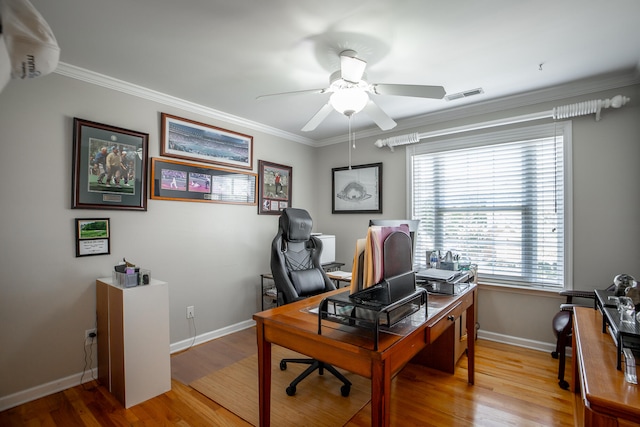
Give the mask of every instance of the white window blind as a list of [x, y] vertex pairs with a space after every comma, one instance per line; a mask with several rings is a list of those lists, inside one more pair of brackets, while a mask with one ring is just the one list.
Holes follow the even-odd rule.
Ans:
[[481, 281], [492, 283], [549, 288], [563, 288], [567, 280], [567, 207], [568, 167], [570, 140], [570, 123], [558, 123], [549, 125], [534, 126], [512, 131], [491, 132], [480, 136], [424, 143], [407, 149], [410, 179], [409, 187], [412, 218], [420, 219], [415, 258], [419, 268], [426, 268], [427, 253], [433, 250], [450, 250], [469, 257], [477, 265]]

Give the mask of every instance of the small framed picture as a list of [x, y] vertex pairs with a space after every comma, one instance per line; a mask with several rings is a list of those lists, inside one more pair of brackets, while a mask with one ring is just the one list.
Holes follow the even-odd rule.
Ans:
[[75, 218], [76, 242], [76, 257], [110, 254], [110, 218], [97, 218], [85, 219]]
[[382, 213], [382, 163], [376, 163], [356, 166], [335, 168], [332, 169], [332, 213]]
[[259, 190], [258, 213], [263, 214], [280, 215], [283, 209], [291, 207], [292, 189], [292, 167], [260, 160], [258, 173], [259, 179]]
[[148, 134], [80, 119], [74, 117], [73, 163], [73, 186], [72, 209], [105, 209], [138, 210], [146, 211], [147, 201]]
[[209, 163], [245, 169], [253, 169], [253, 137], [191, 120], [162, 113], [161, 118], [162, 123], [161, 136], [161, 155], [176, 158]]

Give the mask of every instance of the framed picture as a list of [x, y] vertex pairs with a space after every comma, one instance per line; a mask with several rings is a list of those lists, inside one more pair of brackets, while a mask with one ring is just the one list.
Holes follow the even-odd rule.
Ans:
[[151, 179], [151, 199], [197, 202], [207, 202], [252, 205], [256, 205], [257, 174], [251, 172], [232, 170], [179, 161], [156, 158], [152, 158]]
[[148, 134], [80, 119], [74, 117], [73, 155], [73, 187], [72, 208], [139, 210], [146, 211], [147, 190]]
[[280, 215], [284, 208], [291, 207], [292, 189], [292, 167], [260, 160], [259, 163], [259, 191], [258, 214], [265, 214]]
[[253, 169], [253, 137], [190, 120], [162, 113], [161, 118], [162, 123], [161, 136], [161, 155], [176, 158], [222, 165], [245, 169]]
[[375, 163], [356, 166], [336, 168], [332, 169], [332, 189], [333, 194], [332, 203], [332, 213], [382, 213], [382, 163]]
[[76, 247], [76, 257], [110, 254], [110, 222], [109, 218], [99, 218], [85, 219], [75, 218]]

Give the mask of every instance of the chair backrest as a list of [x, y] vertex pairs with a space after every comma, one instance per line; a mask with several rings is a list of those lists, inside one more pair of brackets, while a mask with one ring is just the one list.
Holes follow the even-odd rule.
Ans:
[[320, 263], [320, 257], [322, 250], [322, 244], [321, 240], [311, 235], [312, 220], [307, 210], [286, 207], [280, 217], [278, 231], [272, 242], [271, 251], [271, 269], [276, 287], [281, 295], [285, 304], [335, 289], [335, 285], [326, 275]]

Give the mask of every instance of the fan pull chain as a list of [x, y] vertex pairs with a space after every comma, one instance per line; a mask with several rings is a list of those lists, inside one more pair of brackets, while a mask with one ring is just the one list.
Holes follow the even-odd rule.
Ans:
[[[349, 158], [349, 170], [351, 170], [352, 163], [351, 158], [352, 153], [351, 152], [352, 145], [351, 140], [352, 136], [351, 125], [351, 119], [352, 115], [348, 115], [348, 138]], [[354, 149], [355, 147], [355, 142], [354, 144]]]

